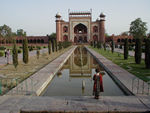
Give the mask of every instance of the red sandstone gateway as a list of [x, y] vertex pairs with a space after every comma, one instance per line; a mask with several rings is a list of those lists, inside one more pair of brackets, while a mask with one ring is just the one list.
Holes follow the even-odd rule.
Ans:
[[95, 20], [97, 21], [92, 21], [92, 9], [91, 11], [79, 12], [70, 12], [69, 10], [69, 21], [67, 22], [63, 20], [62, 19], [60, 14], [58, 12], [55, 17], [56, 17], [56, 36], [58, 41], [70, 41], [76, 43], [86, 43], [95, 40], [95, 41], [99, 41], [103, 43], [105, 42], [105, 26], [104, 24], [105, 20], [105, 16], [102, 12], [100, 15], [100, 19]]

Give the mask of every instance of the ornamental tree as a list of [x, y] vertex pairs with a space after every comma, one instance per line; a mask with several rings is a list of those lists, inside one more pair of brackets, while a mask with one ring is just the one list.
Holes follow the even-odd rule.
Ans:
[[23, 61], [26, 65], [27, 64], [29, 59], [28, 60], [29, 55], [28, 50], [28, 42], [26, 37], [23, 41]]
[[131, 22], [130, 27], [130, 31], [129, 31], [132, 36], [134, 37], [132, 38], [143, 38], [141, 37], [146, 36], [147, 26], [146, 27], [146, 22], [144, 22], [140, 19], [142, 18], [137, 18], [137, 19]]
[[58, 44], [57, 46], [57, 40], [55, 38], [54, 42], [55, 40], [55, 49], [57, 53], [57, 48]]
[[114, 51], [114, 40], [112, 40], [111, 43], [111, 50], [113, 54]]
[[104, 47], [105, 52], [106, 50], [106, 43], [104, 43], [103, 45]]
[[147, 38], [145, 44], [145, 64], [147, 69], [150, 69], [150, 38]]
[[142, 38], [145, 36], [146, 36], [147, 26], [146, 27], [146, 22], [144, 22], [139, 18], [137, 18], [137, 19], [131, 22], [130, 27], [130, 31], [129, 31], [131, 35], [132, 35], [135, 40], [136, 38], [135, 51], [135, 62], [138, 64], [142, 63], [141, 62], [141, 51], [142, 53], [141, 46], [142, 46], [141, 39]]
[[125, 60], [128, 59], [128, 47], [129, 49], [128, 44], [128, 39], [126, 38], [124, 42], [124, 58]]
[[142, 42], [140, 38], [136, 38], [135, 47], [135, 62], [138, 64], [142, 63], [141, 62], [142, 48], [141, 49], [142, 43]]
[[48, 53], [51, 54], [51, 41], [49, 39], [48, 44]]
[[16, 69], [18, 65], [18, 51], [16, 45], [16, 40], [13, 40], [13, 44], [14, 43], [12, 52], [13, 54], [12, 53], [13, 60], [13, 64]]
[[58, 42], [58, 49], [61, 50], [62, 48], [62, 42]]

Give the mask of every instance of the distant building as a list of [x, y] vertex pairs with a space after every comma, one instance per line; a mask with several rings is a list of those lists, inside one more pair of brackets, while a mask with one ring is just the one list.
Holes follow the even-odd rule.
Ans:
[[[24, 37], [20, 36], [15, 36], [17, 37], [13, 37], [13, 39], [16, 39], [16, 43], [18, 44], [22, 44], [24, 38], [27, 38], [29, 46], [30, 45], [41, 45], [48, 44], [48, 37], [46, 36], [28, 36]], [[7, 40], [3, 38], [3, 40], [1, 37], [0, 42], [0, 44], [5, 45], [11, 45], [12, 43], [12, 41], [10, 40], [11, 39]]]
[[[48, 42], [48, 37], [46, 36], [29, 36], [25, 37], [26, 38], [27, 38], [29, 44], [47, 44]], [[18, 43], [18, 44], [23, 42], [23, 38], [24, 39], [23, 37], [16, 37], [16, 43]]]
[[103, 43], [105, 42], [105, 16], [102, 12], [100, 15], [100, 19], [95, 20], [97, 21], [92, 21], [92, 11], [80, 12], [70, 12], [69, 10], [69, 21], [67, 22], [62, 19], [60, 14], [58, 12], [55, 17], [56, 17], [56, 33], [57, 41], [70, 41], [74, 43], [86, 43], [94, 40], [95, 41], [99, 41]]
[[106, 42], [111, 42], [109, 41], [114, 40], [114, 43], [117, 44], [124, 44], [125, 37], [126, 38], [128, 38], [128, 42], [130, 43], [134, 43], [135, 42], [135, 38], [134, 40], [133, 37], [129, 35], [115, 35], [113, 34], [112, 36], [106, 37]]

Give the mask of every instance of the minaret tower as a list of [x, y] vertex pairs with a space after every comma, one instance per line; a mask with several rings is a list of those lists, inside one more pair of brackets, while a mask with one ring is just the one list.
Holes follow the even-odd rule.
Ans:
[[102, 12], [100, 15], [99, 28], [99, 40], [101, 43], [105, 43], [105, 16]]
[[62, 41], [61, 38], [61, 16], [58, 12], [55, 17], [56, 17], [56, 35], [57, 41]]

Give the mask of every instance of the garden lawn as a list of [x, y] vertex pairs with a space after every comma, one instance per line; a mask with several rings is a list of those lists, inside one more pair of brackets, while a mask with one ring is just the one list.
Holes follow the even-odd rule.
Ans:
[[133, 56], [129, 56], [128, 59], [129, 60], [124, 60], [124, 58], [123, 54], [115, 52], [113, 53], [109, 50], [104, 51], [103, 49], [94, 48], [90, 46], [89, 48], [91, 48], [105, 57], [110, 60], [114, 63], [123, 68], [129, 72], [133, 74], [139, 78], [147, 82], [148, 81], [150, 80], [150, 69], [146, 69], [145, 67], [145, 63], [143, 59], [142, 60], [141, 64], [136, 64]]
[[[63, 49], [56, 52], [54, 52], [49, 55], [50, 54], [46, 53], [41, 54], [40, 52], [40, 56], [38, 60], [36, 56], [29, 57], [29, 61], [28, 64], [24, 64], [22, 61], [22, 59], [19, 60], [19, 64], [16, 70], [13, 64], [6, 65], [0, 68], [0, 75], [4, 77], [2, 78], [0, 78], [0, 82], [2, 85], [2, 91], [3, 95], [5, 93], [13, 87], [17, 86], [16, 85], [15, 79], [16, 80], [18, 81], [16, 82], [21, 82], [30, 76], [35, 73], [39, 70], [45, 66], [53, 60], [62, 54], [70, 49], [72, 47], [68, 47], [68, 48]], [[11, 81], [14, 80], [14, 82]]]

